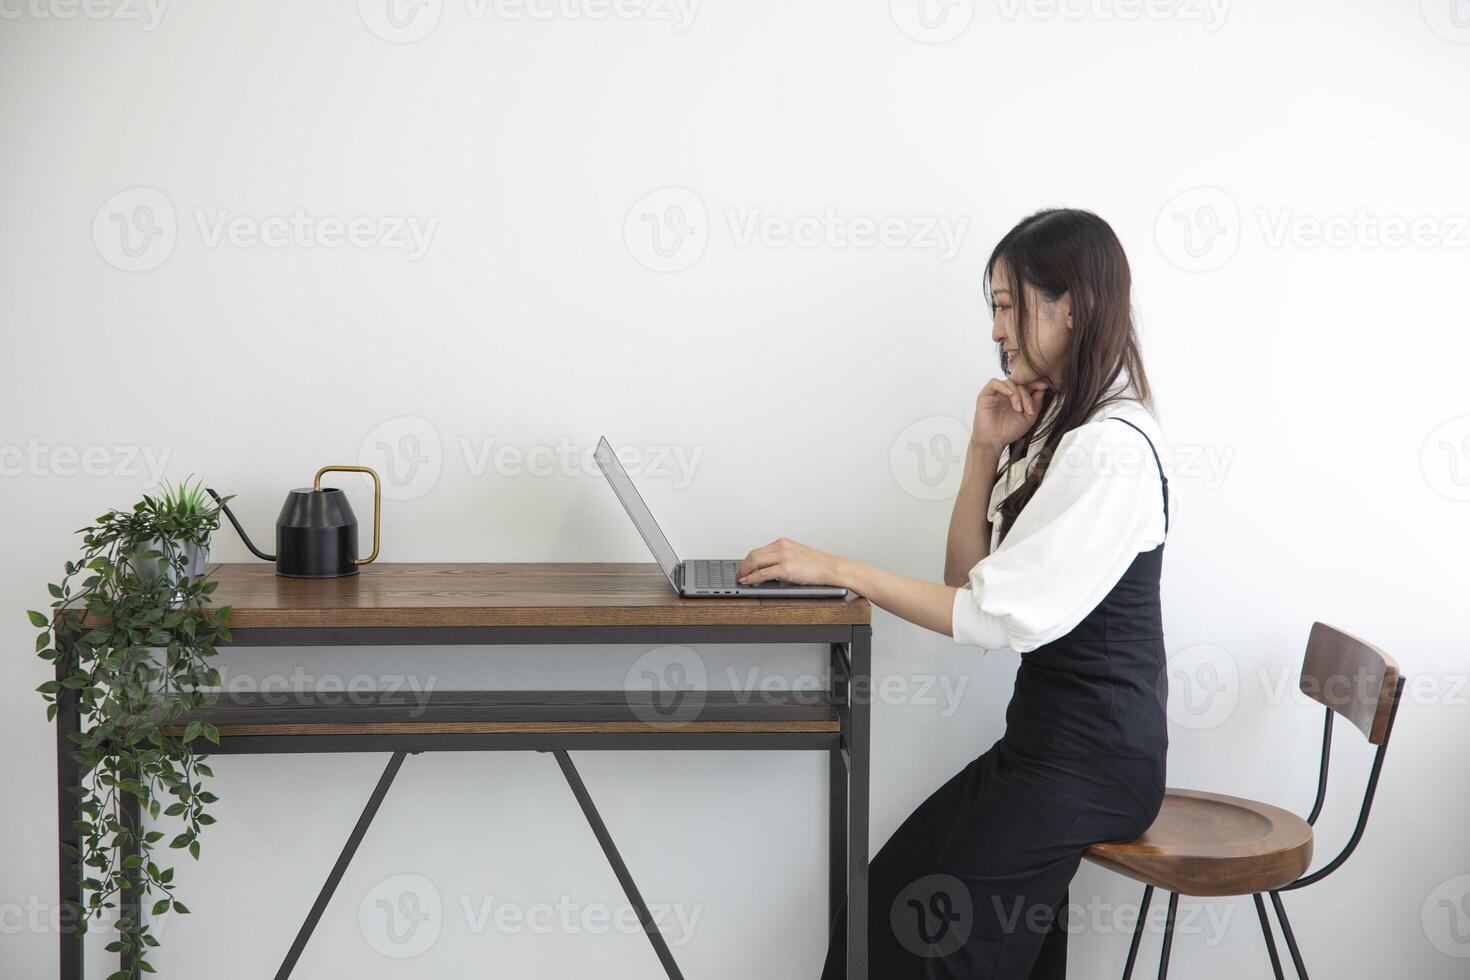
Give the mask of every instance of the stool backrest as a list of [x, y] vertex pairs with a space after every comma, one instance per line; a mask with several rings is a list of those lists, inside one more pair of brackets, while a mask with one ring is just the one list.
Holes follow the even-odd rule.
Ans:
[[1325, 706], [1322, 745], [1317, 794], [1307, 824], [1315, 824], [1325, 801], [1334, 713], [1340, 715], [1361, 730], [1371, 743], [1377, 746], [1355, 829], [1344, 848], [1330, 863], [1276, 890], [1283, 891], [1303, 887], [1327, 877], [1347, 860], [1363, 836], [1405, 681], [1395, 661], [1373, 645], [1318, 621], [1310, 631], [1300, 682], [1301, 691]]
[[1381, 745], [1387, 734], [1397, 694], [1400, 673], [1396, 662], [1376, 646], [1321, 622], [1315, 622], [1311, 628], [1299, 686], [1306, 695], [1347, 720], [1361, 730], [1371, 744]]

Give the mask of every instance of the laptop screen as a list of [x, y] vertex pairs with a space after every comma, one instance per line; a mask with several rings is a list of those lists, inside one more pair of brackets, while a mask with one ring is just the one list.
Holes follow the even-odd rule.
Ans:
[[603, 436], [599, 442], [595, 455], [596, 462], [624, 507], [671, 584], [678, 588], [675, 574], [680, 562], [674, 550], [657, 525], [651, 513], [639, 494], [607, 439]]

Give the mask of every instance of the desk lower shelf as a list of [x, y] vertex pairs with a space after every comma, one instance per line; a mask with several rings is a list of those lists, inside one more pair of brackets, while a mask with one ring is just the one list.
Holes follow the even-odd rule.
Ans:
[[542, 691], [357, 692], [222, 693], [214, 706], [181, 720], [167, 730], [177, 736], [191, 720], [215, 725], [221, 738], [219, 746], [201, 739], [192, 746], [201, 753], [300, 751], [381, 751], [390, 749], [520, 747], [521, 737], [580, 736], [568, 745], [580, 747], [668, 747], [795, 748], [794, 742], [809, 743], [810, 749], [836, 748], [841, 732], [840, 716], [825, 691], [752, 692], [712, 691], [670, 692]]

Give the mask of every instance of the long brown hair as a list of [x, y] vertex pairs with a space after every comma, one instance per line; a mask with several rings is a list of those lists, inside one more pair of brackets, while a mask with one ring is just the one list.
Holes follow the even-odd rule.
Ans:
[[[1023, 285], [1030, 284], [1049, 303], [1070, 294], [1073, 335], [1060, 364], [1036, 364], [1053, 382], [1037, 415], [1041, 421], [1006, 449], [996, 479], [1002, 479], [1011, 461], [1023, 459], [1034, 441], [1042, 443], [1020, 486], [1003, 500], [998, 510], [1002, 539], [1039, 485], [1064, 434], [1081, 425], [1103, 405], [1133, 397], [1152, 409], [1152, 400], [1131, 311], [1131, 272], [1121, 244], [1110, 226], [1094, 213], [1075, 209], [1045, 209], [1025, 218], [998, 241], [986, 265], [984, 291], [993, 311], [991, 276], [1000, 264], [1012, 279], [1012, 301], [1020, 348], [1028, 358], [1040, 357], [1031, 338]], [[1124, 373], [1130, 381], [1126, 387], [1113, 390]]]

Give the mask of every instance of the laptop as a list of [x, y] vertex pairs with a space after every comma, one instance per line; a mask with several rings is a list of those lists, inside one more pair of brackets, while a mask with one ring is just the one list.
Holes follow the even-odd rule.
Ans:
[[737, 572], [742, 560], [680, 560], [643, 501], [607, 439], [602, 437], [595, 453], [596, 462], [673, 588], [680, 595], [686, 597], [845, 597], [847, 590], [839, 586], [810, 586], [775, 580], [748, 586], [737, 583]]

